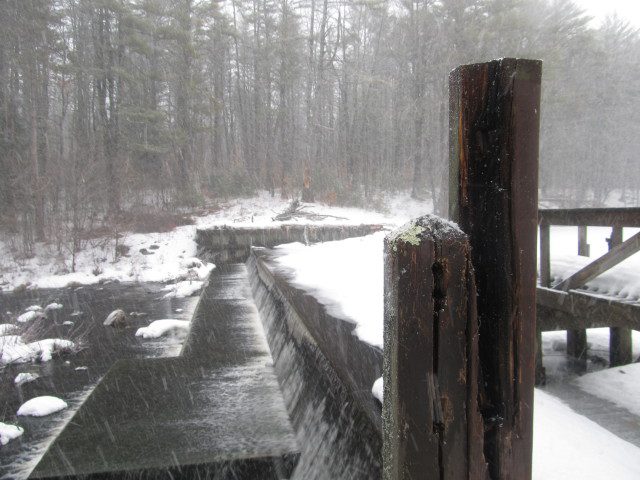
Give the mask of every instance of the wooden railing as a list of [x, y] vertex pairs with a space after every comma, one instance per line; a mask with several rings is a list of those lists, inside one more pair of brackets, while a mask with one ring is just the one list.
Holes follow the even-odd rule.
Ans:
[[[632, 363], [632, 352], [631, 329], [640, 330], [640, 307], [637, 303], [591, 295], [587, 292], [575, 290], [609, 270], [640, 250], [640, 232], [623, 242], [623, 227], [640, 227], [640, 208], [591, 208], [586, 209], [559, 209], [539, 211], [540, 244], [540, 285], [537, 290], [537, 302], [538, 306], [537, 323], [538, 331], [557, 330], [567, 330], [567, 353], [574, 358], [584, 359], [587, 347], [586, 328], [601, 327], [610, 327], [610, 366]], [[583, 256], [589, 256], [589, 246], [587, 242], [587, 226], [611, 226], [612, 232], [608, 241], [609, 251], [559, 283], [551, 285], [551, 262], [550, 249], [552, 225], [567, 226], [578, 226], [578, 237], [577, 254]]]

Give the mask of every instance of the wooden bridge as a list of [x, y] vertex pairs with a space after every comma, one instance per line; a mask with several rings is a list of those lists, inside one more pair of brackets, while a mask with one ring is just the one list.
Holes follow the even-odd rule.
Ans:
[[[582, 358], [586, 351], [586, 328], [611, 327], [611, 365], [632, 362], [631, 329], [640, 330], [640, 302], [590, 293], [581, 287], [640, 250], [640, 233], [623, 242], [623, 227], [640, 227], [640, 209], [538, 210], [538, 159], [541, 62], [519, 59], [502, 60], [459, 67], [450, 74], [449, 216], [460, 228], [435, 217], [421, 217], [385, 238], [385, 272], [383, 444], [384, 480], [405, 480], [424, 477], [505, 480], [514, 478], [528, 480], [532, 478], [533, 412], [534, 380], [544, 380], [540, 350], [541, 330], [567, 330], [569, 354]], [[588, 257], [587, 226], [612, 227], [609, 252], [552, 286], [551, 278], [551, 225], [579, 226], [578, 252]], [[540, 276], [536, 283], [536, 231], [540, 233]]]
[[[583, 287], [589, 282], [614, 267], [640, 250], [640, 232], [623, 242], [623, 227], [640, 227], [640, 208], [589, 208], [585, 209], [559, 209], [539, 211], [540, 250], [540, 284], [537, 289], [537, 324], [539, 341], [541, 331], [558, 330], [567, 330], [567, 353], [574, 358], [584, 359], [587, 351], [586, 328], [610, 327], [610, 366], [632, 363], [632, 330], [640, 330], [640, 301], [620, 297], [589, 293]], [[577, 255], [589, 256], [589, 246], [587, 242], [587, 227], [611, 227], [611, 235], [608, 239], [609, 251], [558, 283], [552, 286], [550, 245], [551, 241], [551, 226], [578, 226]], [[543, 381], [544, 374], [541, 365], [541, 353], [538, 351], [538, 380]]]

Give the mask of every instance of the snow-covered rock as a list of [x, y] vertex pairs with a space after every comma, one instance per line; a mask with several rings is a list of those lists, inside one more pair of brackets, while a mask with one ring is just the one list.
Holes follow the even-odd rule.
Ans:
[[30, 306], [25, 309], [25, 312], [39, 312], [43, 310], [43, 309], [41, 306], [37, 305], [33, 305], [31, 306]]
[[45, 316], [41, 310], [29, 310], [21, 315], [17, 318], [17, 322], [22, 323], [26, 323], [39, 319], [44, 318]]
[[181, 298], [191, 296], [198, 292], [202, 289], [203, 283], [202, 281], [183, 281], [175, 284], [169, 285], [164, 289], [169, 291], [169, 293], [165, 294], [163, 298]]
[[24, 432], [23, 428], [15, 425], [0, 422], [0, 444], [4, 446], [11, 441], [21, 436]]
[[195, 257], [192, 257], [184, 259], [180, 262], [182, 267], [185, 268], [190, 269], [199, 268], [203, 266], [203, 264], [201, 260]]
[[26, 372], [22, 372], [17, 375], [14, 380], [14, 384], [19, 385], [30, 382], [35, 380], [40, 377], [36, 374]]
[[4, 365], [18, 363], [25, 363], [31, 361], [33, 358], [33, 352], [30, 347], [23, 342], [20, 336], [16, 335], [6, 335], [1, 337], [0, 338], [0, 365]]
[[0, 337], [0, 365], [23, 363], [38, 360], [42, 362], [47, 362], [51, 360], [54, 353], [59, 352], [67, 352], [71, 351], [75, 348], [75, 344], [71, 341], [62, 339], [45, 339], [26, 344], [22, 340], [20, 336], [13, 335]]
[[190, 322], [181, 320], [171, 319], [163, 319], [152, 322], [149, 326], [140, 328], [137, 331], [135, 335], [146, 339], [151, 338], [158, 338], [172, 331], [177, 331], [188, 332], [190, 326]]
[[126, 325], [126, 315], [124, 311], [120, 309], [117, 309], [110, 313], [103, 323], [103, 325], [107, 326], [120, 327]]
[[38, 359], [42, 362], [47, 362], [51, 360], [54, 353], [70, 352], [74, 350], [75, 346], [74, 342], [62, 339], [46, 339], [30, 343], [27, 345], [32, 350], [34, 359]]
[[19, 416], [34, 416], [39, 417], [48, 415], [62, 410], [68, 407], [66, 402], [59, 398], [51, 396], [39, 396], [27, 401], [18, 409], [17, 414]]
[[45, 312], [64, 309], [63, 308], [63, 305], [59, 303], [55, 302], [48, 304], [45, 308]]
[[19, 329], [16, 325], [12, 324], [0, 324], [0, 336], [9, 335], [17, 332]]

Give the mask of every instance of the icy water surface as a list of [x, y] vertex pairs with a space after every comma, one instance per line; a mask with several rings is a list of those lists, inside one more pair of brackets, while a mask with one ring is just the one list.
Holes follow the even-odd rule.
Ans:
[[[4, 294], [0, 295], [0, 323], [14, 323], [16, 316], [32, 305], [44, 306], [55, 301], [62, 304], [64, 309], [50, 312], [48, 319], [26, 326], [28, 341], [50, 338], [72, 339], [81, 349], [76, 353], [53, 358], [50, 362], [10, 365], [0, 369], [0, 422], [19, 424], [25, 431], [23, 436], [0, 448], [0, 479], [26, 478], [57, 433], [63, 428], [99, 380], [117, 360], [126, 359], [169, 357], [179, 354], [184, 337], [170, 336], [147, 341], [135, 336], [136, 330], [156, 319], [171, 318], [190, 320], [197, 303], [197, 297], [179, 298], [164, 298], [163, 284], [116, 284], [101, 286], [86, 286], [73, 289], [28, 291], [20, 295]], [[24, 401], [40, 395], [53, 395], [61, 398], [69, 404], [69, 409], [44, 417], [18, 417], [14, 414]], [[102, 326], [103, 321], [110, 312], [119, 308], [128, 313], [128, 323], [125, 328], [117, 329]], [[37, 380], [18, 386], [14, 385], [14, 379], [21, 371], [39, 375]], [[130, 315], [131, 311], [141, 315]]]

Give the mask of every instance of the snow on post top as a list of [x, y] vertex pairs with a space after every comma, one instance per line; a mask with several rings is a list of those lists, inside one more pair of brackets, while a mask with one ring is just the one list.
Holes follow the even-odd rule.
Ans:
[[456, 223], [431, 214], [428, 214], [412, 220], [404, 225], [388, 234], [384, 240], [395, 249], [398, 242], [414, 245], [419, 245], [424, 238], [429, 238], [433, 239], [438, 238], [450, 238], [456, 240], [462, 240], [465, 234]]

